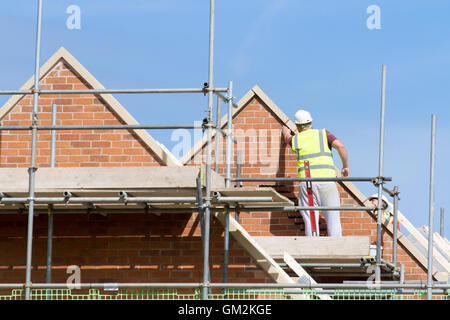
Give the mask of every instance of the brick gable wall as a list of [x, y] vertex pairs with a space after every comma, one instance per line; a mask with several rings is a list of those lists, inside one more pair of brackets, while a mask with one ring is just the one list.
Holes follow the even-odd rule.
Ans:
[[[122, 166], [157, 166], [162, 164], [155, 154], [145, 146], [133, 132], [126, 130], [56, 130], [55, 167], [91, 167]], [[51, 125], [52, 113], [52, 105], [56, 103], [57, 107], [56, 125], [117, 125], [122, 123], [118, 117], [100, 96], [89, 94], [81, 94], [67, 95], [57, 94], [55, 95], [42, 95], [39, 99], [39, 125]], [[1, 131], [0, 136], [0, 167], [28, 167], [30, 162], [31, 148], [31, 131]], [[89, 89], [88, 85], [64, 62], [60, 61], [47, 75], [40, 83], [41, 89], [55, 90], [62, 89]], [[29, 95], [23, 98], [11, 111], [2, 118], [0, 123], [4, 126], [31, 125], [31, 115], [33, 107], [33, 97]], [[51, 135], [50, 131], [39, 131], [37, 139], [37, 155], [36, 162], [39, 167], [50, 167], [50, 147]]]

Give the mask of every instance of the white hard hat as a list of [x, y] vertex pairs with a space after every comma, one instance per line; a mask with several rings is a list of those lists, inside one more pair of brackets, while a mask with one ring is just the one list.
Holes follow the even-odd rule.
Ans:
[[297, 124], [307, 124], [312, 122], [312, 118], [309, 112], [305, 110], [298, 110], [295, 114], [294, 118], [294, 122]]
[[[389, 212], [391, 208], [391, 206], [387, 199], [383, 194], [382, 196], [383, 208], [381, 209], [386, 210], [387, 208]], [[368, 202], [369, 201], [373, 199], [378, 199], [378, 194], [374, 194], [367, 198]]]

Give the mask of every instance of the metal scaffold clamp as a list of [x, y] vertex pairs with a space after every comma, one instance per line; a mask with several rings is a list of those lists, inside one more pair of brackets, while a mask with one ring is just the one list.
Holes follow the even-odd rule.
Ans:
[[210, 83], [206, 82], [203, 84], [203, 88], [202, 91], [204, 95], [205, 97], [207, 93], [208, 93], [209, 89], [209, 84]]
[[70, 199], [72, 196], [72, 194], [68, 191], [64, 191], [63, 193], [64, 199], [64, 203], [67, 205], [69, 203]]
[[29, 167], [28, 170], [29, 175], [32, 171], [35, 172], [38, 170], [38, 167]]
[[205, 117], [202, 121], [202, 132], [204, 132], [207, 128], [212, 127], [210, 128], [214, 128], [216, 127], [215, 124], [209, 121], [208, 117]]
[[126, 192], [124, 191], [120, 191], [119, 193], [119, 197], [120, 201], [122, 201], [126, 206], [128, 203], [128, 196]]
[[379, 176], [375, 178], [371, 181], [377, 188], [380, 185], [385, 184], [385, 182], [386, 178], [382, 176]]

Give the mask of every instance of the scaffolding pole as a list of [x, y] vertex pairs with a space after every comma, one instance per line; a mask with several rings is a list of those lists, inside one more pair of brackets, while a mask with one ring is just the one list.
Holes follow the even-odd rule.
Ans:
[[[211, 195], [211, 176], [212, 148], [211, 144], [212, 134], [212, 118], [213, 96], [212, 92], [209, 90], [208, 95], [207, 124], [207, 151], [206, 174], [205, 188], [206, 193], [205, 200], [205, 234], [203, 239], [204, 243], [204, 254], [203, 277], [203, 283], [209, 283], [210, 276], [209, 263], [210, 219]], [[213, 79], [213, 75], [214, 41], [214, 30], [215, 8], [215, 4], [214, 0], [210, 0], [209, 38], [209, 62], [208, 83], [208, 87], [214, 88]], [[202, 292], [202, 296], [204, 300], [208, 300], [208, 287], [204, 285]]]
[[[74, 197], [67, 192], [67, 195], [63, 197], [44, 197], [22, 198], [0, 198], [0, 203], [6, 204], [19, 203], [30, 203], [32, 202], [36, 204], [73, 204], [117, 203], [122, 203], [126, 204], [131, 203], [190, 203], [194, 204], [197, 203], [197, 197], [129, 197], [125, 194], [117, 197]], [[218, 195], [220, 196], [209, 198], [210, 203], [219, 203], [250, 202], [269, 202], [274, 199], [271, 197], [228, 197]]]
[[431, 300], [433, 280], [433, 245], [434, 207], [434, 196], [435, 172], [436, 134], [436, 117], [433, 113], [432, 117], [431, 130], [431, 137], [430, 160], [430, 174], [429, 197], [429, 214], [428, 237], [428, 254], [427, 287], [427, 299]]
[[[382, 230], [381, 226], [382, 216], [382, 183], [379, 181], [378, 188], [377, 217], [377, 227], [376, 250], [376, 261], [375, 282], [378, 283], [381, 281], [380, 267], [382, 258], [381, 256]], [[378, 175], [381, 177], [383, 173], [384, 132], [385, 105], [386, 79], [386, 67], [384, 64], [382, 67], [381, 105], [380, 120], [380, 127], [379, 150], [379, 168]]]
[[[46, 281], [47, 283], [51, 283], [52, 269], [51, 271], [52, 265], [52, 255], [53, 221], [53, 206], [49, 204], [48, 209], [48, 227], [47, 250], [47, 258]], [[55, 159], [56, 137], [56, 131], [52, 129], [51, 133], [50, 158], [50, 167], [53, 168], [55, 167]], [[56, 121], [57, 105], [53, 103], [52, 108], [52, 125], [54, 126], [56, 125]]]
[[137, 125], [63, 125], [57, 126], [59, 125], [23, 126], [1, 126], [0, 131], [12, 131], [39, 130], [48, 130], [52, 131], [57, 130], [127, 130], [150, 129], [155, 129], [159, 130], [168, 129], [201, 129], [204, 127], [202, 125], [182, 124], [159, 125], [155, 124], [143, 125], [135, 124]]
[[280, 178], [282, 177], [272, 178], [241, 178], [239, 177], [231, 179], [231, 181], [238, 182], [292, 182], [313, 181], [334, 181], [339, 182], [350, 181], [348, 182], [355, 181], [362, 182], [366, 181], [379, 184], [377, 181], [392, 181], [392, 177], [384, 177], [380, 176], [378, 177], [338, 177], [332, 178], [314, 177], [310, 178], [292, 177]]
[[201, 93], [212, 92], [216, 93], [223, 92], [227, 92], [229, 88], [214, 88], [210, 87], [206, 88], [182, 88], [144, 89], [75, 89], [67, 90], [41, 90], [38, 88], [30, 90], [0, 90], [0, 95], [26, 95], [37, 94], [41, 95], [62, 94], [163, 94], [186, 93]]
[[219, 174], [219, 164], [221, 160], [221, 152], [220, 148], [221, 144], [221, 134], [223, 134], [224, 133], [219, 131], [221, 128], [221, 99], [217, 98], [216, 121], [216, 125], [215, 146], [215, 172]]
[[[363, 289], [368, 290], [366, 281], [355, 283], [201, 283], [203, 282], [195, 283], [76, 283], [78, 289], [106, 289], [129, 288], [202, 288], [206, 287], [215, 288], [246, 289], [261, 289], [276, 288], [280, 289], [295, 288], [313, 289], [316, 288], [339, 289]], [[379, 289], [371, 291], [376, 292], [380, 289], [396, 289], [400, 288], [409, 289], [426, 289], [427, 285], [423, 282], [411, 282], [405, 283], [389, 282], [379, 284]], [[66, 283], [54, 283], [50, 284], [44, 283], [33, 283], [31, 287], [35, 289], [70, 289], [71, 285]], [[24, 283], [10, 283], [8, 284], [0, 284], [0, 289], [23, 289]], [[450, 283], [433, 283], [433, 289], [440, 289], [445, 290], [450, 289]]]
[[398, 233], [398, 228], [397, 230], [398, 222], [398, 202], [399, 198], [398, 196], [399, 192], [398, 191], [398, 186], [395, 186], [393, 191], [394, 195], [393, 208], [393, 253], [392, 262], [395, 267], [397, 266], [397, 253]]
[[[36, 162], [36, 151], [37, 131], [35, 127], [32, 130], [31, 157], [31, 161], [29, 171], [29, 198], [30, 198], [28, 210], [27, 242], [26, 267], [26, 280], [25, 299], [29, 300], [30, 296], [31, 276], [31, 268], [33, 233], [34, 197]], [[42, 23], [42, 0], [38, 0], [37, 25], [36, 36], [35, 59], [34, 86], [35, 90], [39, 90], [40, 71], [39, 73], [40, 59], [41, 31]], [[37, 126], [38, 122], [38, 112], [39, 94], [36, 92], [33, 93], [33, 101], [32, 122], [33, 126]]]
[[227, 124], [228, 128], [227, 132], [226, 149], [226, 179], [225, 177], [226, 187], [228, 188], [230, 187], [231, 171], [232, 147], [232, 132], [233, 128], [232, 121], [232, 83], [230, 80], [229, 84], [228, 99], [228, 110], [227, 119], [228, 117]]

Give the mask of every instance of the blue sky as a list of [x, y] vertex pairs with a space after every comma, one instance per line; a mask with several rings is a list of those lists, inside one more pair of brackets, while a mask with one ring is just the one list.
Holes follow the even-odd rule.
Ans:
[[[398, 185], [401, 193], [400, 210], [417, 227], [428, 224], [430, 166], [431, 114], [437, 114], [436, 190], [435, 195], [435, 229], [439, 227], [439, 208], [450, 211], [448, 191], [450, 153], [446, 142], [450, 135], [450, 23], [448, 17], [450, 2], [445, 0], [415, 1], [348, 0], [342, 1], [323, 0], [313, 1], [287, 0], [216, 0], [214, 83], [218, 87], [226, 87], [230, 79], [234, 85], [234, 95], [238, 100], [257, 83], [287, 115], [292, 116], [300, 106], [311, 111], [316, 127], [325, 127], [334, 133], [346, 146], [349, 152], [351, 176], [376, 176], [378, 172], [378, 155], [381, 73], [382, 63], [387, 65], [387, 79], [384, 175], [394, 178], [386, 187]], [[173, 88], [200, 87], [208, 78], [208, 42], [209, 0], [87, 1], [46, 0], [44, 4], [41, 63], [45, 62], [60, 46], [65, 46], [106, 88]], [[33, 74], [37, 1], [16, 0], [0, 2], [0, 33], [3, 47], [0, 51], [0, 89], [17, 89]], [[180, 95], [119, 95], [115, 96], [138, 121], [144, 124], [157, 123], [191, 123], [204, 117], [207, 99], [201, 95], [184, 94]], [[365, 10], [371, 5], [377, 5], [381, 11], [381, 29], [369, 30], [365, 24], [370, 15]], [[71, 4], [81, 8], [81, 29], [67, 29], [66, 22], [70, 15], [66, 11]], [[167, 131], [151, 131], [152, 135], [171, 149], [176, 143]], [[377, 192], [372, 185], [355, 183], [367, 195]], [[447, 212], [445, 233], [448, 238], [450, 226]], [[7, 97], [0, 97], [0, 103], [6, 102]], [[340, 166], [339, 156], [335, 155], [336, 163]]]

